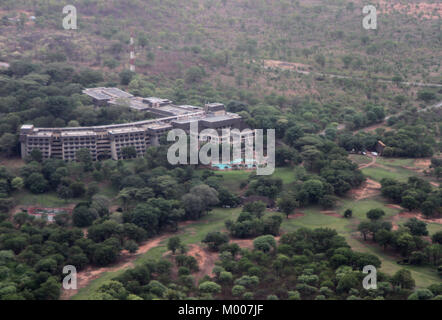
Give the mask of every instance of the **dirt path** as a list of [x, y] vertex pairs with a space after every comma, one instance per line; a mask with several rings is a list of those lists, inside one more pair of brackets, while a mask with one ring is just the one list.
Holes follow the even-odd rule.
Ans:
[[[369, 178], [367, 178], [367, 180], [357, 188], [351, 190], [350, 193], [351, 195], [356, 201], [372, 197], [377, 195], [380, 194], [381, 184]], [[359, 165], [359, 169], [370, 167], [376, 164], [377, 157], [368, 154], [366, 155], [372, 159], [369, 163]]]
[[371, 158], [371, 162], [367, 163], [368, 164], [363, 164], [359, 165], [358, 169], [361, 169], [373, 166], [376, 162], [376, 158], [377, 159], [375, 156], [368, 154], [366, 155]]

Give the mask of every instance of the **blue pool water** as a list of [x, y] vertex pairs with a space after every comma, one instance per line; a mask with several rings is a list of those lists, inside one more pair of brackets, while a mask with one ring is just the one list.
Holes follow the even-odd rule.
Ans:
[[[233, 160], [228, 164], [212, 164], [212, 167], [218, 168], [220, 170], [232, 169], [232, 165], [241, 164], [243, 161], [243, 159], [239, 159], [241, 158]], [[253, 164], [244, 164], [244, 167], [251, 168], [253, 168]], [[255, 161], [256, 160], [246, 159], [246, 162], [254, 163]]]
[[230, 169], [231, 167], [230, 165], [224, 164], [212, 164], [212, 167], [215, 167], [221, 170]]

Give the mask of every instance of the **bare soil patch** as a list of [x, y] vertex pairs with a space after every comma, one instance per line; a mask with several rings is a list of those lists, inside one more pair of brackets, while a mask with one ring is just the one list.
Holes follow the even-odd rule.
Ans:
[[403, 209], [400, 205], [394, 204], [389, 204], [385, 205], [386, 207], [396, 209], [403, 210]]
[[286, 70], [307, 71], [312, 69], [313, 68], [309, 65], [300, 63], [293, 62], [289, 62], [277, 60], [264, 60], [264, 67], [271, 68], [279, 68], [285, 70]]
[[232, 239], [230, 242], [238, 244], [241, 248], [249, 249], [253, 249], [253, 239]]
[[335, 211], [328, 210], [324, 210], [319, 212], [322, 214], [323, 214], [335, 217], [342, 218], [342, 216]]
[[212, 252], [207, 249], [195, 244], [191, 244], [187, 253], [188, 255], [192, 256], [198, 261], [199, 271], [195, 274], [195, 278], [198, 280], [202, 278], [206, 275], [213, 277], [214, 275], [212, 271], [215, 265], [215, 262], [218, 258], [219, 254], [216, 252]]
[[351, 196], [356, 200], [360, 200], [372, 197], [380, 194], [381, 184], [373, 180], [368, 178], [359, 188], [354, 189], [350, 191]]
[[420, 159], [416, 159], [414, 162], [414, 165], [417, 167], [429, 168], [429, 167], [431, 164], [431, 159], [429, 158], [424, 158]]
[[295, 219], [301, 217], [305, 215], [303, 212], [297, 212], [293, 214], [291, 214], [287, 217], [290, 219]]

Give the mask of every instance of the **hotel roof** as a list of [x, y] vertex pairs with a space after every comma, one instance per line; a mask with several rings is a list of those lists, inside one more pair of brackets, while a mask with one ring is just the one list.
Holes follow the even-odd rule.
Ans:
[[116, 88], [97, 87], [99, 88], [88, 88], [83, 90], [83, 93], [95, 99], [100, 100], [108, 100], [118, 98], [129, 98], [133, 97], [133, 95], [117, 88]]

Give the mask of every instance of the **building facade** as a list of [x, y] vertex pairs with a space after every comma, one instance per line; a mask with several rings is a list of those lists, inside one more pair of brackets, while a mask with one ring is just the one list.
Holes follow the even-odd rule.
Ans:
[[[42, 128], [37, 128], [32, 125], [26, 124], [22, 126], [20, 132], [21, 154], [22, 158], [29, 156], [34, 149], [39, 149], [44, 159], [54, 158], [69, 161], [75, 161], [77, 151], [81, 149], [88, 149], [94, 160], [110, 159], [119, 160], [124, 158], [124, 148], [130, 147], [135, 149], [137, 156], [143, 156], [149, 146], [159, 146], [161, 137], [173, 128], [179, 128], [189, 132], [191, 122], [198, 122], [198, 131], [200, 132], [205, 129], [213, 129], [220, 135], [212, 137], [223, 142], [222, 129], [235, 129], [242, 130], [242, 139], [253, 134], [251, 130], [244, 130], [245, 126], [240, 116], [236, 114], [226, 112], [224, 105], [219, 103], [208, 104], [203, 108], [186, 105], [181, 106], [173, 105], [171, 100], [164, 99], [135, 97], [117, 88], [93, 88], [82, 91], [91, 97], [96, 105], [103, 107], [111, 104], [115, 104], [117, 99], [126, 99], [130, 108], [133, 104], [139, 110], [147, 110], [159, 118], [130, 123], [88, 127]], [[197, 137], [201, 141], [207, 141], [207, 135]]]

